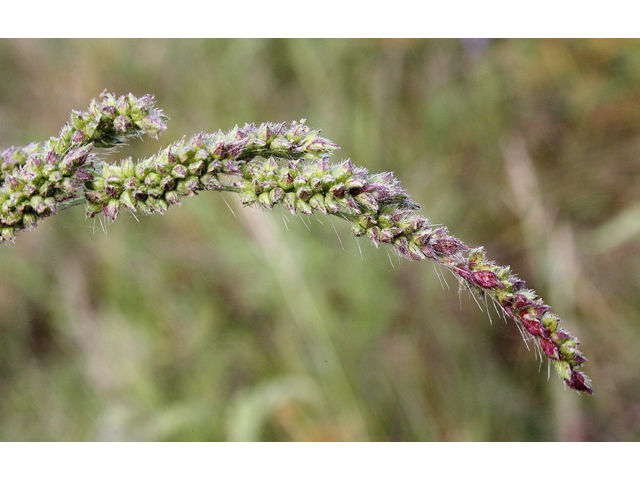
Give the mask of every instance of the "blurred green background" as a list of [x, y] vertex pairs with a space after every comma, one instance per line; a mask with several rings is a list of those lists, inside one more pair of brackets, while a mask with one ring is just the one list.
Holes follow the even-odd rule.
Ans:
[[244, 40], [0, 40], [0, 148], [44, 140], [57, 133], [72, 109], [83, 109], [105, 88], [117, 94], [154, 94], [171, 121], [160, 139], [132, 143], [108, 158], [145, 157], [185, 135], [229, 129], [238, 123], [307, 119], [307, 124], [343, 147], [333, 159], [349, 158], [373, 172], [393, 170], [433, 224], [443, 224], [470, 246], [484, 245], [492, 259], [511, 266], [563, 319], [565, 328], [580, 338], [596, 396], [573, 394], [523, 340], [516, 326], [459, 290], [456, 279], [427, 262], [407, 262], [350, 235], [347, 224], [326, 217], [301, 220], [279, 210], [242, 209], [235, 195], [205, 192], [162, 215], [134, 218], [127, 213], [104, 231], [99, 222], [85, 220], [81, 206], [47, 219], [34, 231], [20, 234], [16, 246], [0, 248], [0, 440], [354, 440], [435, 441], [640, 440], [640, 73], [640, 42], [605, 40]]

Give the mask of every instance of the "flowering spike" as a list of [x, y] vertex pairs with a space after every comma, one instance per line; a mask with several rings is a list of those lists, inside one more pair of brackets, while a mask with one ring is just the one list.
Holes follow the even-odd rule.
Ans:
[[[163, 213], [172, 205], [179, 205], [181, 197], [194, 195], [203, 190], [231, 191], [239, 194], [243, 205], [259, 204], [271, 209], [280, 204], [292, 213], [335, 215], [350, 222], [354, 236], [367, 236], [377, 248], [382, 243], [407, 259], [420, 261], [428, 258], [453, 272], [462, 284], [476, 294], [490, 298], [538, 344], [543, 354], [552, 361], [558, 374], [571, 389], [592, 395], [591, 380], [579, 370], [586, 359], [578, 349], [579, 341], [559, 327], [560, 320], [540, 298], [506, 267], [500, 266], [487, 259], [484, 248], [470, 249], [444, 227], [432, 228], [428, 219], [414, 213], [418, 207], [391, 172], [372, 174], [348, 160], [332, 165], [326, 157], [339, 147], [300, 122], [237, 126], [228, 132], [200, 133], [175, 143], [150, 158], [136, 162], [129, 158], [118, 164], [99, 161], [93, 148], [111, 148], [144, 133], [154, 137], [165, 129], [167, 117], [156, 106], [152, 95], [137, 98], [131, 94], [119, 97], [105, 92], [97, 99], [92, 100], [86, 112], [73, 111], [58, 135], [43, 143], [0, 151], [0, 242], [14, 242], [16, 233], [34, 228], [39, 220], [55, 213], [63, 206], [85, 202], [88, 218], [101, 213], [110, 221], [115, 221], [121, 208], [146, 214]], [[228, 176], [235, 178], [226, 184]]]

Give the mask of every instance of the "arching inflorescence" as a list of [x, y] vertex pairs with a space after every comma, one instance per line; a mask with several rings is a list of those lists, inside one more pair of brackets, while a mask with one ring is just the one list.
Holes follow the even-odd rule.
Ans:
[[560, 318], [507, 267], [500, 266], [487, 259], [484, 248], [469, 248], [442, 226], [433, 227], [428, 219], [416, 213], [419, 208], [391, 172], [372, 174], [348, 160], [332, 164], [327, 158], [338, 146], [300, 122], [237, 126], [227, 133], [199, 134], [177, 142], [149, 158], [138, 161], [128, 158], [115, 165], [102, 161], [94, 149], [113, 147], [141, 134], [155, 136], [165, 129], [166, 116], [156, 108], [153, 95], [137, 98], [130, 94], [122, 97], [104, 93], [92, 102], [87, 112], [73, 112], [58, 137], [22, 148], [12, 147], [0, 153], [0, 241], [13, 243], [17, 232], [34, 228], [39, 220], [67, 206], [84, 203], [88, 218], [100, 214], [114, 222], [122, 209], [145, 214], [162, 213], [185, 197], [207, 190], [238, 192], [244, 205], [260, 205], [270, 210], [280, 204], [293, 214], [333, 215], [350, 222], [355, 237], [368, 237], [375, 246], [386, 245], [408, 260], [430, 260], [450, 270], [466, 288], [479, 297], [489, 299], [537, 343], [542, 353], [553, 363], [558, 374], [572, 390], [592, 394], [591, 381], [580, 369], [586, 359], [578, 348], [578, 340], [559, 326]]

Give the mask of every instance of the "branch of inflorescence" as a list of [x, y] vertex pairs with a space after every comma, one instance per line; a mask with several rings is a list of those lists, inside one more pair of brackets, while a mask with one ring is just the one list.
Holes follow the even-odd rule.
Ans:
[[419, 208], [391, 172], [373, 174], [347, 160], [332, 164], [328, 158], [338, 146], [301, 122], [251, 124], [211, 134], [200, 133], [175, 143], [144, 160], [123, 159], [118, 163], [107, 163], [94, 152], [95, 148], [110, 148], [143, 134], [155, 136], [164, 130], [167, 118], [155, 105], [155, 97], [148, 95], [138, 98], [130, 94], [120, 97], [104, 92], [98, 99], [94, 99], [86, 112], [73, 112], [59, 135], [45, 142], [20, 148], [12, 147], [0, 152], [0, 241], [13, 243], [18, 232], [35, 228], [40, 220], [67, 208], [84, 204], [87, 217], [101, 215], [114, 222], [122, 210], [146, 214], [163, 213], [182, 199], [207, 190], [237, 193], [243, 205], [258, 205], [270, 210], [279, 204], [293, 214], [337, 216], [350, 223], [355, 237], [367, 237], [375, 246], [386, 245], [402, 257], [416, 261], [429, 260], [449, 270], [476, 297], [492, 300], [507, 317], [513, 319], [528, 339], [532, 339], [550, 361], [565, 384], [577, 392], [592, 394], [591, 381], [580, 369], [586, 359], [578, 348], [579, 341], [559, 326], [560, 318], [506, 266], [501, 266], [488, 259], [483, 248], [470, 248], [450, 233], [446, 227], [432, 225], [428, 219], [416, 213]]

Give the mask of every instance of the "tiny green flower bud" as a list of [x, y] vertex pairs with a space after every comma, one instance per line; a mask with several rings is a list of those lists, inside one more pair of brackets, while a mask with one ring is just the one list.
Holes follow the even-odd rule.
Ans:
[[315, 210], [317, 210], [321, 212], [325, 215], [327, 215], [327, 210], [325, 206], [324, 198], [320, 193], [313, 195], [309, 201], [309, 205]]
[[337, 144], [331, 142], [325, 139], [317, 138], [312, 141], [306, 146], [306, 150], [311, 153], [320, 153], [329, 152], [332, 150], [340, 148]]
[[342, 182], [346, 180], [346, 179], [350, 177], [353, 171], [353, 165], [350, 159], [348, 159], [334, 168], [332, 173], [336, 178], [338, 180]]
[[123, 114], [116, 117], [113, 122], [115, 130], [119, 132], [123, 133], [132, 127], [133, 123], [131, 119], [126, 115]]
[[367, 229], [377, 224], [377, 221], [373, 214], [367, 212], [359, 216], [357, 222], [361, 225], [366, 229]]
[[173, 177], [182, 179], [186, 177], [187, 173], [187, 169], [184, 165], [180, 164], [178, 164], [173, 168], [171, 173]]
[[328, 160], [328, 158], [329, 157], [323, 156], [316, 162], [316, 166], [317, 176], [322, 177], [329, 172], [330, 164]]
[[71, 113], [70, 118], [70, 122], [73, 126], [75, 129], [80, 130], [85, 126], [87, 122], [87, 118], [86, 117], [82, 115], [82, 112], [74, 110]]
[[12, 210], [8, 210], [10, 211], [3, 212], [2, 221], [3, 224], [12, 226], [18, 224], [21, 220], [21, 216], [19, 216], [17, 212]]
[[346, 190], [345, 186], [341, 183], [337, 183], [330, 187], [329, 191], [333, 196], [337, 198], [341, 198], [343, 197]]
[[157, 173], [153, 172], [150, 172], [144, 179], [144, 183], [149, 186], [158, 185], [162, 180], [162, 176]]
[[264, 171], [266, 173], [274, 172], [277, 168], [278, 166], [277, 162], [274, 157], [270, 157], [263, 165]]
[[168, 203], [162, 198], [157, 198], [149, 197], [146, 202], [148, 206], [152, 208], [156, 212], [162, 214], [166, 212], [169, 207]]
[[511, 271], [510, 267], [506, 266], [506, 267], [499, 268], [496, 273], [496, 274], [500, 280], [504, 281], [508, 279], [511, 275]]
[[49, 180], [44, 182], [43, 182], [38, 190], [38, 193], [44, 198], [48, 197], [53, 194], [54, 188], [54, 184], [58, 183], [57, 182], [53, 182]]
[[71, 140], [73, 145], [74, 144], [82, 143], [87, 137], [81, 130], [80, 130], [78, 130], [73, 133]]
[[560, 346], [559, 349], [560, 353], [565, 360], [569, 361], [573, 360], [575, 355], [580, 353], [577, 348], [576, 344], [569, 341]]
[[277, 182], [274, 180], [265, 180], [264, 182], [263, 180], [262, 186], [264, 190], [271, 190], [277, 186]]
[[550, 332], [550, 333], [554, 333], [556, 331], [559, 319], [556, 315], [550, 313], [546, 313], [542, 315], [541, 320], [543, 324]]
[[296, 199], [297, 201], [295, 194], [292, 192], [290, 192], [285, 194], [283, 201], [283, 205], [289, 210], [291, 214], [295, 214], [296, 208]]
[[89, 218], [93, 218], [94, 216], [102, 211], [102, 206], [99, 204], [87, 202], [85, 205], [85, 215]]
[[135, 176], [130, 176], [124, 180], [123, 185], [125, 189], [132, 190], [136, 189], [139, 186], [140, 182]]
[[177, 205], [179, 206], [180, 204], [179, 198], [178, 194], [174, 191], [169, 191], [165, 193], [164, 197], [168, 204]]
[[328, 212], [334, 214], [338, 212], [340, 208], [340, 205], [337, 200], [331, 193], [327, 193], [324, 198], [324, 200], [325, 206]]
[[568, 362], [564, 361], [556, 361], [554, 364], [556, 371], [561, 378], [565, 380], [569, 380], [571, 377], [571, 367]]
[[41, 215], [45, 212], [47, 207], [46, 206], [44, 202], [43, 197], [42, 197], [38, 195], [31, 197], [30, 202], [29, 202], [32, 208], [40, 215]]
[[289, 169], [285, 169], [287, 170], [282, 171], [278, 177], [277, 181], [279, 186], [283, 189], [286, 190], [290, 189], [293, 185], [294, 183], [294, 179]]
[[135, 176], [140, 180], [144, 180], [150, 172], [149, 171], [149, 166], [144, 163], [140, 163], [135, 166]]
[[[190, 143], [196, 150], [196, 157], [200, 151], [204, 148], [205, 144], [205, 137], [203, 133], [202, 132], [193, 136], [191, 140], [190, 139]], [[205, 157], [207, 156], [203, 157], [198, 158], [198, 159], [207, 158]], [[206, 152], [203, 153], [206, 155]]]
[[380, 231], [380, 241], [384, 243], [392, 243], [393, 239], [402, 232], [402, 229], [395, 227], [391, 227], [389, 228], [385, 228]]
[[561, 345], [562, 344], [568, 340], [574, 338], [561, 328], [557, 328], [557, 330], [551, 334], [551, 338], [557, 345]]
[[191, 195], [195, 194], [199, 188], [199, 179], [193, 176], [189, 176], [182, 180], [177, 183], [176, 190], [177, 193], [182, 196]]
[[[414, 242], [409, 242], [408, 245], [408, 250], [410, 255], [413, 260], [421, 261], [427, 258], [426, 256]], [[372, 227], [375, 228], [377, 227]]]
[[151, 116], [146, 116], [136, 122], [137, 124], [143, 131], [151, 136], [155, 136], [167, 128], [164, 123], [158, 116]]
[[[100, 124], [101, 114], [95, 115], [92, 119], [88, 121], [83, 130], [83, 131], [88, 138], [93, 138], [97, 133], [98, 128]], [[58, 143], [55, 148], [56, 154], [61, 154], [64, 150], [64, 143], [62, 139]]]
[[309, 216], [313, 214], [313, 210], [312, 209], [307, 202], [303, 200], [298, 198], [296, 201], [296, 209], [300, 211], [300, 212]]
[[429, 240], [431, 237], [431, 232], [432, 231], [428, 230], [427, 231], [418, 233], [414, 236], [414, 240], [417, 245], [421, 247], [427, 244]]
[[249, 184], [253, 190], [256, 195], [258, 195], [264, 191], [264, 187], [263, 183], [259, 180], [257, 179], [253, 179]]
[[[355, 200], [366, 209], [370, 211], [377, 212], [379, 209], [378, 204], [375, 198], [369, 193], [361, 193], [355, 197]], [[348, 186], [348, 181], [347, 184]]]
[[315, 163], [307, 163], [309, 164], [304, 164], [302, 167], [302, 176], [303, 176], [309, 180], [307, 181], [309, 181], [318, 175], [317, 166]]
[[15, 243], [15, 229], [11, 227], [3, 227], [0, 231], [0, 239], [7, 242], [12, 244]]
[[367, 230], [367, 234], [370, 239], [377, 249], [378, 247], [379, 249], [380, 239], [380, 233], [381, 231], [379, 227], [375, 226], [373, 226]]
[[[202, 160], [198, 160], [191, 163], [188, 167], [188, 172], [193, 175], [197, 175], [197, 176], [201, 175], [204, 170], [205, 164]], [[204, 150], [200, 150], [201, 153]]]
[[44, 198], [44, 203], [46, 207], [46, 212], [48, 213], [55, 214], [57, 211], [57, 203], [55, 199], [50, 197], [46, 197], [48, 198]]
[[321, 184], [324, 189], [328, 189], [332, 187], [336, 182], [336, 178], [330, 174], [326, 174], [321, 177]]
[[234, 161], [229, 159], [223, 161], [223, 172], [228, 174], [241, 175], [242, 175], [242, 173], [238, 165], [239, 164]]
[[469, 265], [474, 266], [484, 262], [485, 256], [485, 252], [483, 247], [477, 247], [479, 248], [474, 248], [469, 251], [468, 257]]
[[209, 151], [212, 156], [216, 159], [223, 159], [225, 155], [226, 148], [225, 147], [225, 143], [221, 140], [217, 140], [211, 147]]
[[217, 189], [223, 185], [215, 174], [204, 174], [200, 179], [205, 189], [210, 190]]
[[222, 171], [222, 162], [218, 160], [211, 160], [207, 165], [206, 169], [207, 173], [218, 173]]
[[135, 202], [131, 195], [129, 191], [123, 191], [119, 198], [121, 205], [130, 210], [135, 211]]
[[[59, 188], [64, 197], [69, 197], [74, 196], [77, 189], [76, 184], [72, 178], [66, 177], [59, 183], [58, 189]], [[23, 194], [26, 194], [25, 189], [23, 189]]]
[[344, 184], [349, 190], [362, 188], [366, 183], [366, 180], [359, 176], [355, 175], [345, 180]]
[[285, 192], [279, 187], [274, 187], [276, 188], [272, 188], [269, 192], [269, 196], [272, 203], [273, 204], [279, 203], [280, 201], [284, 196]]
[[37, 191], [36, 187], [34, 185], [30, 184], [25, 184], [22, 191], [25, 196], [30, 197], [34, 195]]
[[386, 214], [381, 214], [383, 215], [378, 215], [378, 225], [382, 228], [389, 228], [393, 226], [394, 226], [394, 222], [390, 215]]
[[293, 147], [293, 145], [290, 141], [283, 137], [277, 137], [271, 141], [270, 146], [270, 150], [279, 155], [285, 155], [289, 153]]
[[273, 203], [271, 199], [268, 191], [265, 191], [258, 196], [258, 203], [270, 209], [274, 208], [273, 207]]
[[147, 112], [149, 111], [149, 107], [153, 105], [155, 101], [155, 96], [151, 94], [145, 94], [145, 95], [138, 99], [138, 103], [143, 110]]
[[299, 188], [308, 187], [308, 178], [303, 175], [299, 175], [294, 178], [293, 185], [295, 188]]
[[126, 96], [121, 96], [116, 102], [116, 109], [118, 114], [121, 115], [126, 115], [130, 114], [131, 110]]
[[358, 223], [354, 223], [351, 228], [351, 230], [354, 236], [359, 237], [364, 236], [367, 232], [365, 228], [359, 224]]
[[250, 205], [254, 203], [259, 199], [253, 190], [254, 189], [242, 189], [241, 192], [241, 202], [243, 206], [244, 206]]
[[137, 208], [138, 211], [145, 215], [150, 215], [154, 213], [154, 211], [152, 207], [147, 203], [149, 198], [151, 198], [152, 197], [148, 197], [145, 201], [141, 201], [136, 204]]
[[317, 192], [321, 192], [322, 190], [322, 183], [320, 178], [315, 176], [311, 178], [310, 177], [309, 184], [310, 188], [314, 191]]
[[114, 221], [118, 214], [119, 205], [119, 201], [115, 199], [111, 199], [107, 204], [102, 207], [102, 212], [107, 219]]
[[344, 207], [349, 211], [360, 215], [361, 211], [356, 203], [354, 199], [351, 195], [346, 195], [341, 198], [338, 198], [337, 201]]

